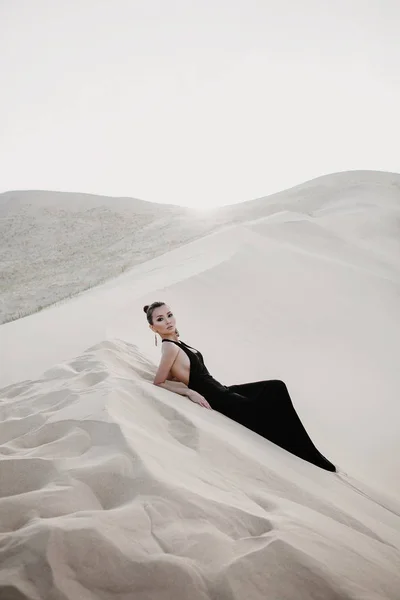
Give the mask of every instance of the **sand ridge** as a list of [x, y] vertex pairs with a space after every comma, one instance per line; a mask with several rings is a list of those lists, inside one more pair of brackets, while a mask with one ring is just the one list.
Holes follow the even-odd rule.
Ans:
[[397, 568], [400, 560], [399, 516], [354, 490], [344, 476], [328, 474], [293, 456], [214, 411], [209, 411], [150, 384], [155, 367], [136, 347], [121, 340], [109, 340], [95, 345], [77, 358], [47, 371], [40, 380], [11, 385], [2, 390], [0, 407], [2, 426], [0, 430], [2, 482], [0, 504], [0, 560], [3, 566], [0, 576], [0, 597], [63, 598], [241, 598], [245, 592], [258, 599], [274, 593], [283, 598], [397, 598], [400, 580]]

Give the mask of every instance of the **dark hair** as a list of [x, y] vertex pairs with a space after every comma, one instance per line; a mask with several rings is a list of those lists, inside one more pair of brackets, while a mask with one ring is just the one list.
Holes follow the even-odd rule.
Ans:
[[153, 312], [155, 309], [165, 305], [165, 302], [157, 301], [155, 302], [154, 302], [150, 305], [145, 305], [143, 308], [144, 312], [145, 312], [147, 317], [147, 321], [152, 325], [153, 324], [153, 320], [152, 318]]

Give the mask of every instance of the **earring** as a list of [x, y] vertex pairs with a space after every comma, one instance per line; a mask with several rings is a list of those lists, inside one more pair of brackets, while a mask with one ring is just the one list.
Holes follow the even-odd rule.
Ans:
[[157, 346], [158, 345], [157, 340], [157, 336], [155, 333], [155, 346]]

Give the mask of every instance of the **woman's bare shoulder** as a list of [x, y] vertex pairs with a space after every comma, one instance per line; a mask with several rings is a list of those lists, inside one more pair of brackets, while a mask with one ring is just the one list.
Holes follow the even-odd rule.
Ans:
[[171, 342], [169, 343], [162, 343], [162, 347], [161, 350], [164, 355], [168, 354], [172, 355], [173, 354], [177, 354], [179, 351], [179, 347], [174, 343], [169, 340], [165, 340], [165, 342]]

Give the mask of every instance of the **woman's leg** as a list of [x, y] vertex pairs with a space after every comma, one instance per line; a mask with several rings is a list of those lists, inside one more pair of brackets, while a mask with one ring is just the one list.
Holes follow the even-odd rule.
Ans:
[[247, 426], [261, 435], [292, 453], [320, 467], [330, 471], [335, 471], [335, 466], [319, 452], [313, 443], [303, 425], [294, 407], [285, 383], [279, 380], [272, 380], [268, 381], [261, 381], [237, 385], [229, 386], [229, 392], [246, 397], [249, 401], [246, 407], [249, 412]]

